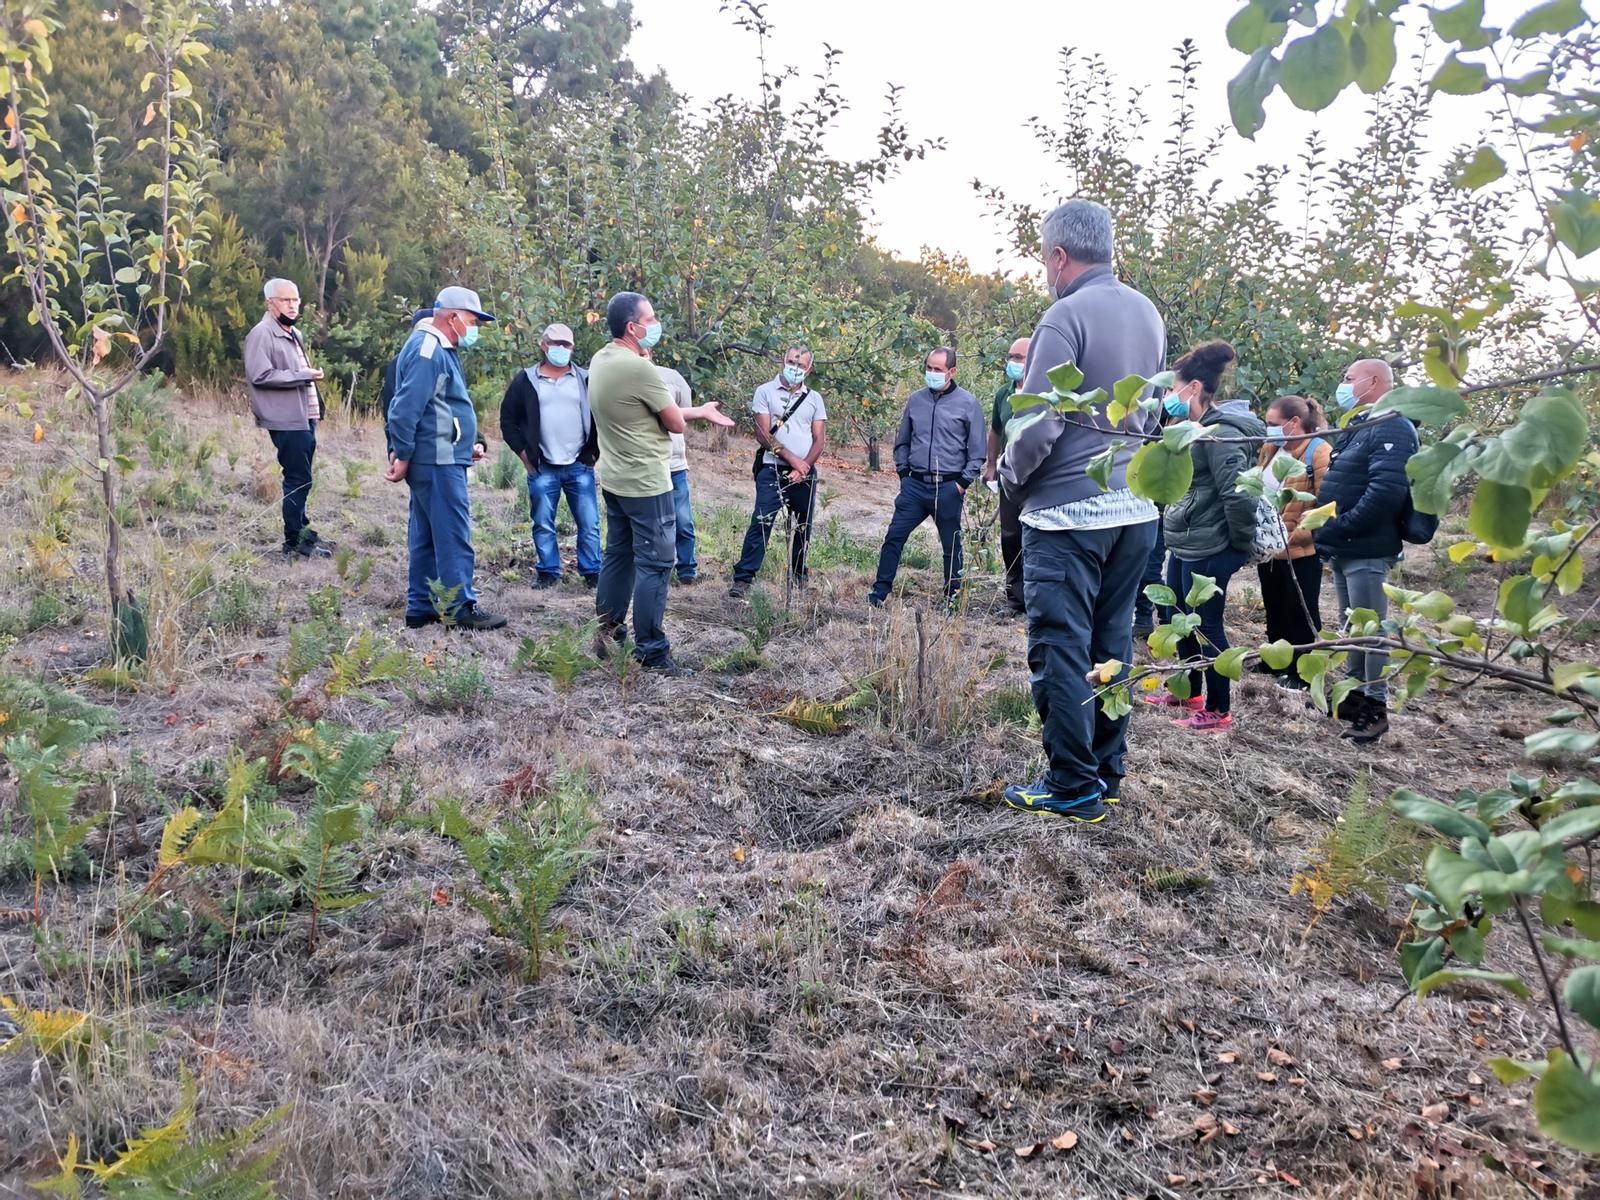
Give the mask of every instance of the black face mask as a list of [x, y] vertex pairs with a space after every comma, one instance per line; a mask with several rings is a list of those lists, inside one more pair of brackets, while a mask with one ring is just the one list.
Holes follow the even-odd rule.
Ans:
[[293, 327], [297, 323], [298, 317], [289, 315], [284, 313], [279, 313], [276, 317], [279, 324], [285, 327]]

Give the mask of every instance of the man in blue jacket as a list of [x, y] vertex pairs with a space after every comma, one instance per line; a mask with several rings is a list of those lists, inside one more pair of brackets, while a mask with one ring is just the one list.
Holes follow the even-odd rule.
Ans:
[[[447, 618], [453, 627], [472, 630], [498, 629], [506, 624], [505, 618], [479, 610], [473, 585], [474, 563], [466, 469], [486, 453], [478, 440], [476, 418], [457, 354], [477, 341], [480, 324], [493, 321], [474, 290], [452, 285], [439, 292], [432, 317], [419, 322], [397, 358], [395, 393], [387, 414], [390, 465], [384, 477], [391, 482], [405, 481], [411, 490], [408, 541], [409, 566], [406, 625], [415, 629]], [[438, 584], [439, 600], [435, 600], [432, 584]]]
[[[1394, 388], [1391, 365], [1380, 359], [1364, 359], [1351, 364], [1338, 387], [1334, 404], [1341, 411], [1359, 410], [1335, 440], [1332, 457], [1317, 497], [1320, 504], [1336, 503], [1336, 515], [1312, 534], [1318, 552], [1329, 561], [1342, 616], [1354, 609], [1369, 609], [1383, 619], [1389, 603], [1382, 586], [1402, 551], [1401, 529], [1410, 497], [1406, 463], [1419, 447], [1413, 424], [1397, 413], [1373, 417], [1369, 409]], [[1349, 671], [1362, 685], [1341, 704], [1339, 715], [1352, 723], [1342, 735], [1359, 744], [1371, 744], [1387, 733], [1386, 653], [1357, 651], [1350, 652]]]
[[956, 351], [942, 346], [926, 356], [923, 388], [909, 396], [894, 444], [894, 460], [901, 484], [868, 601], [872, 607], [882, 607], [893, 585], [906, 541], [923, 520], [932, 517], [942, 546], [945, 596], [951, 604], [962, 583], [963, 567], [960, 531], [965, 492], [981, 474], [985, 459], [987, 421], [977, 397], [955, 383]]

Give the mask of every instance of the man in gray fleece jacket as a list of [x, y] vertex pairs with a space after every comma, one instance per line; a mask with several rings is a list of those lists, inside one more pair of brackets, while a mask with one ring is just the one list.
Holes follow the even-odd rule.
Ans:
[[[1007, 787], [1004, 798], [1011, 807], [1096, 823], [1120, 796], [1127, 718], [1111, 720], [1094, 701], [1086, 676], [1094, 663], [1132, 658], [1132, 607], [1157, 531], [1157, 508], [1126, 489], [1126, 468], [1140, 441], [1129, 437], [1117, 456], [1105, 491], [1085, 473], [1091, 459], [1105, 450], [1117, 434], [1102, 412], [1095, 414], [1024, 413], [1010, 424], [1011, 439], [999, 466], [1002, 486], [1020, 505], [1023, 528], [1024, 592], [1029, 631], [1028, 655], [1034, 700], [1041, 717], [1047, 772], [1032, 784]], [[1073, 362], [1085, 377], [1081, 390], [1111, 389], [1127, 375], [1154, 376], [1165, 360], [1165, 326], [1152, 301], [1118, 281], [1112, 269], [1113, 235], [1110, 213], [1098, 204], [1074, 199], [1048, 214], [1041, 237], [1047, 284], [1056, 299], [1032, 335], [1022, 393], [1050, 393], [1049, 369]], [[1154, 433], [1157, 420], [1135, 411], [1121, 427], [1127, 433]]]
[[986, 453], [986, 419], [977, 397], [955, 383], [956, 354], [953, 348], [941, 347], [929, 353], [925, 362], [924, 387], [913, 393], [908, 400], [894, 444], [894, 461], [901, 485], [880, 557], [876, 579], [867, 599], [871, 606], [881, 608], [893, 585], [905, 544], [911, 533], [929, 516], [934, 520], [943, 551], [945, 597], [952, 598], [960, 588], [963, 570], [960, 528], [965, 493], [982, 471]]

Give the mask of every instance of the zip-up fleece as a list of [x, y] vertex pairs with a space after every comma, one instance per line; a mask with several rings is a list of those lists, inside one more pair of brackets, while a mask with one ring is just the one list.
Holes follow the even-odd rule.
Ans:
[[[1237, 489], [1238, 475], [1252, 466], [1260, 450], [1260, 442], [1219, 441], [1203, 437], [1190, 445], [1195, 474], [1186, 495], [1163, 511], [1163, 531], [1168, 551], [1186, 563], [1208, 558], [1230, 548], [1248, 553], [1254, 540], [1257, 499]], [[1201, 418], [1200, 425], [1212, 428], [1216, 439], [1244, 438], [1264, 439], [1267, 431], [1263, 422], [1249, 411], [1247, 402], [1238, 399], [1214, 407]]]
[[[1116, 383], [1132, 373], [1148, 378], [1162, 371], [1166, 353], [1166, 334], [1161, 316], [1148, 298], [1119, 281], [1107, 265], [1085, 271], [1046, 312], [1032, 335], [1022, 393], [1049, 394], [1048, 370], [1072, 362], [1084, 375], [1081, 392], [1103, 387], [1109, 396]], [[1102, 408], [1095, 416], [1023, 413], [1008, 426], [1010, 440], [1000, 464], [1000, 477], [1008, 495], [1018, 500], [1024, 513], [1093, 497], [1102, 491], [1085, 473], [1090, 460], [1107, 448], [1112, 428]], [[1129, 439], [1117, 453], [1108, 490], [1126, 488], [1126, 468], [1140, 442]], [[1137, 412], [1127, 416], [1122, 427], [1131, 432], [1158, 432], [1158, 418]]]
[[477, 434], [476, 417], [456, 352], [429, 319], [418, 323], [396, 359], [396, 387], [388, 412], [387, 431], [390, 451], [401, 461], [435, 465], [470, 465]]
[[959, 481], [962, 487], [969, 487], [981, 472], [986, 455], [986, 423], [983, 410], [975, 396], [957, 385], [937, 394], [924, 387], [909, 397], [894, 444], [894, 462], [898, 473], [936, 474]]

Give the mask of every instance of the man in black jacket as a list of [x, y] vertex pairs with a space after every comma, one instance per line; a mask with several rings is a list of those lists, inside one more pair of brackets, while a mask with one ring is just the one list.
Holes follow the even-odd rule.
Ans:
[[500, 413], [502, 437], [527, 467], [533, 538], [537, 556], [536, 589], [558, 586], [562, 568], [554, 516], [561, 496], [565, 495], [577, 529], [577, 565], [587, 587], [595, 588], [601, 568], [598, 497], [594, 467], [599, 455], [597, 435], [589, 404], [587, 371], [571, 363], [574, 335], [566, 324], [554, 323], [546, 327], [540, 342], [542, 362], [514, 374], [507, 388]]
[[894, 460], [902, 483], [880, 556], [876, 579], [867, 599], [870, 605], [881, 608], [892, 587], [907, 538], [926, 518], [933, 518], [943, 550], [944, 591], [952, 602], [962, 582], [961, 516], [966, 491], [983, 471], [987, 423], [981, 405], [973, 394], [955, 383], [956, 354], [953, 348], [941, 347], [931, 352], [925, 361], [924, 386], [910, 396], [894, 443]]
[[[1374, 418], [1369, 409], [1394, 387], [1393, 371], [1386, 361], [1366, 358], [1349, 366], [1335, 396], [1339, 410], [1360, 409], [1335, 441], [1332, 456], [1317, 498], [1320, 504], [1336, 503], [1336, 515], [1312, 534], [1316, 548], [1330, 563], [1340, 611], [1347, 617], [1352, 610], [1367, 609], [1384, 618], [1389, 603], [1383, 588], [1389, 570], [1399, 559], [1402, 548], [1401, 526], [1410, 496], [1405, 464], [1418, 448], [1417, 432], [1408, 420], [1395, 413]], [[1386, 652], [1356, 650], [1349, 655], [1349, 673], [1362, 683], [1343, 703], [1338, 714], [1352, 723], [1342, 735], [1359, 744], [1372, 744], [1387, 732]]]

